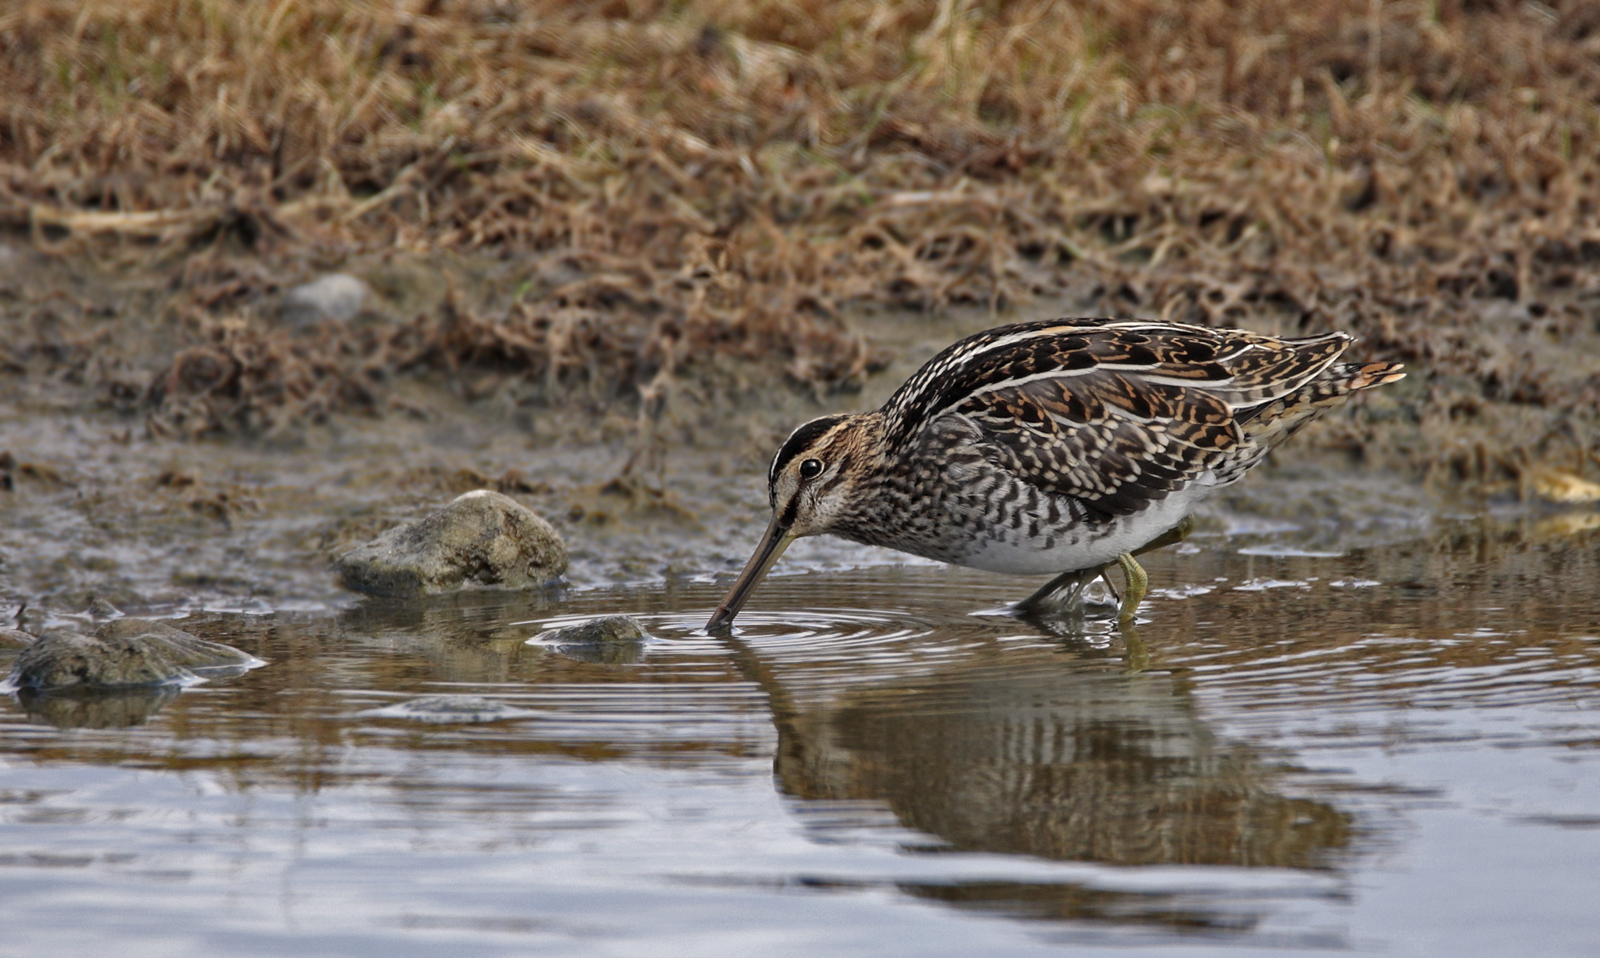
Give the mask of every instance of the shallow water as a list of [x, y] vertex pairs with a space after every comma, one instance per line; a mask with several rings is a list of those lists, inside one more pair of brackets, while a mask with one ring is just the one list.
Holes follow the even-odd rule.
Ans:
[[[1433, 521], [1383, 545], [1326, 556], [1302, 535], [1217, 533], [1149, 558], [1155, 593], [1132, 631], [1095, 619], [1056, 634], [998, 613], [1030, 583], [923, 564], [777, 576], [760, 588], [731, 640], [698, 632], [725, 583], [706, 580], [549, 594], [468, 596], [421, 605], [363, 604], [335, 614], [192, 612], [180, 625], [268, 660], [268, 667], [180, 692], [96, 700], [0, 699], [0, 910], [10, 954], [81, 955], [114, 941], [123, 954], [559, 955], [982, 955], [1074, 952], [1234, 954], [1244, 947], [1431, 955], [1595, 955], [1600, 943], [1600, 520], [1581, 512], [1537, 519]], [[653, 636], [631, 662], [524, 644], [547, 628], [619, 611], [639, 616]], [[419, 695], [454, 698], [410, 709]]]

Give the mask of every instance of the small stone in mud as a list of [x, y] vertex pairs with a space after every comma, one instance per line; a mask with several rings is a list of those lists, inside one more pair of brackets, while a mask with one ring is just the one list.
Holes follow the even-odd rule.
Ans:
[[358, 314], [369, 296], [369, 288], [365, 282], [348, 274], [335, 273], [324, 275], [313, 281], [290, 289], [285, 295], [282, 304], [281, 313], [284, 323], [295, 326], [305, 326], [326, 320], [347, 321]]
[[606, 664], [633, 664], [643, 656], [649, 634], [633, 616], [613, 615], [595, 619], [576, 625], [544, 632], [528, 640], [527, 644], [544, 646], [561, 655], [582, 661]]
[[194, 683], [205, 674], [235, 674], [265, 663], [241, 651], [223, 644], [206, 641], [164, 623], [124, 618], [103, 624], [93, 637], [67, 629], [48, 631], [19, 655], [4, 685], [13, 689], [109, 688]]
[[476, 696], [456, 695], [429, 695], [411, 699], [391, 705], [364, 711], [358, 714], [373, 717], [409, 719], [428, 723], [453, 724], [479, 723], [531, 717], [539, 713]]
[[532, 510], [501, 493], [479, 490], [462, 494], [443, 509], [419, 521], [391, 529], [369, 543], [341, 556], [335, 563], [345, 588], [372, 595], [407, 598], [471, 588], [519, 589], [544, 584], [566, 572], [567, 548], [552, 526]]

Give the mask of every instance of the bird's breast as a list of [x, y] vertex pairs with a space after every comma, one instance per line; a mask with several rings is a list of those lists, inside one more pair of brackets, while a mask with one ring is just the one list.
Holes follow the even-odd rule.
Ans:
[[885, 482], [868, 507], [833, 531], [847, 539], [963, 566], [1007, 574], [1053, 574], [1109, 563], [1122, 553], [1137, 549], [1176, 525], [1213, 487], [1196, 483], [1148, 503], [1139, 512], [1110, 518], [1091, 512], [1080, 499], [1046, 493], [1004, 470], [980, 462], [963, 466], [954, 477], [942, 470], [920, 475], [909, 473]]

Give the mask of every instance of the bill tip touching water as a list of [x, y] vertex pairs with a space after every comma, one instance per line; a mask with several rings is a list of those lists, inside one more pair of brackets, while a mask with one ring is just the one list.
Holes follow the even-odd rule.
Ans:
[[1211, 492], [1237, 481], [1273, 448], [1352, 393], [1403, 379], [1399, 363], [1338, 363], [1354, 339], [1341, 331], [1294, 339], [1161, 321], [1074, 318], [1002, 326], [969, 336], [931, 358], [875, 412], [821, 416], [795, 429], [774, 456], [767, 477], [772, 519], [749, 560], [706, 625], [709, 631], [727, 630], [757, 585], [795, 539], [823, 533], [971, 568], [1020, 575], [1056, 575], [1020, 606], [1043, 611], [1118, 565], [1127, 577], [1119, 614], [1130, 619], [1145, 594], [1146, 577], [1134, 555], [1182, 539], [1194, 507]]

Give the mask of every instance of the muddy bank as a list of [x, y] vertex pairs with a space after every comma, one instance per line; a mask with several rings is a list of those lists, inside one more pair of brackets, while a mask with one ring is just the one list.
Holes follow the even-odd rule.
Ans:
[[[766, 518], [763, 466], [792, 424], [827, 410], [872, 408], [932, 352], [965, 333], [995, 322], [1072, 311], [1072, 302], [1054, 302], [998, 315], [981, 310], [924, 313], [861, 311], [851, 321], [887, 356], [885, 368], [852, 391], [815, 391], [778, 377], [770, 365], [722, 359], [675, 378], [653, 402], [601, 390], [563, 390], [507, 366], [463, 365], [452, 371], [423, 364], [375, 379], [381, 406], [342, 409], [268, 429], [188, 436], [152, 426], [154, 413], [107, 400], [93, 370], [154, 377], [182, 337], [158, 315], [129, 311], [106, 323], [92, 361], [72, 375], [41, 351], [0, 380], [0, 433], [5, 436], [4, 549], [0, 588], [6, 602], [71, 612], [98, 596], [130, 611], [208, 608], [263, 611], [347, 604], [331, 562], [401, 522], [418, 520], [462, 492], [485, 487], [507, 494], [550, 520], [572, 549], [566, 586], [707, 580], [739, 567]], [[1407, 405], [1417, 393], [1398, 390], [1341, 414], [1292, 444], [1271, 473], [1218, 501], [1201, 528], [1218, 534], [1268, 528], [1310, 550], [1404, 537], [1452, 494], [1448, 485], [1428, 482], [1397, 440], [1390, 448], [1371, 438], [1417, 436]], [[788, 569], [817, 569], [906, 558], [827, 540], [798, 545], [785, 562]], [[303, 342], [294, 331], [271, 330], [292, 348]], [[110, 286], [83, 285], [84, 294], [110, 295]]]
[[[1596, 217], [1594, 21], [1583, 4], [1408, 7], [1357, 2], [1173, 3], [896, 7], [832, 0], [802, 18], [786, 5], [630, 5], [626, 11], [563, 5], [296, 3], [273, 12], [138, 2], [103, 7], [30, 0], [0, 19], [0, 78], [13, 93], [0, 107], [0, 596], [82, 606], [92, 593], [133, 608], [196, 603], [245, 608], [342, 601], [325, 562], [469, 489], [494, 488], [538, 510], [573, 544], [570, 584], [712, 576], [742, 558], [763, 508], [759, 469], [792, 424], [825, 411], [870, 408], [938, 347], [988, 324], [1073, 313], [1157, 317], [1295, 335], [1342, 328], [1361, 338], [1355, 357], [1407, 362], [1409, 378], [1321, 421], [1280, 452], [1259, 481], [1212, 505], [1217, 529], [1262, 521], [1307, 536], [1387, 535], [1425, 512], [1509, 503], [1592, 510], [1600, 485], [1600, 221]], [[792, 555], [799, 564], [864, 561], [861, 552], [820, 542]]]
[[[485, 487], [512, 496], [550, 520], [572, 549], [568, 586], [708, 579], [738, 568], [765, 518], [762, 468], [792, 425], [822, 412], [873, 408], [926, 358], [960, 335], [1000, 322], [1095, 311], [1115, 299], [1103, 280], [1078, 272], [1066, 275], [1066, 294], [1003, 312], [954, 308], [932, 313], [862, 307], [848, 314], [848, 332], [869, 345], [883, 367], [844, 388], [822, 388], [794, 377], [781, 358], [702, 357], [642, 386], [603, 376], [599, 362], [574, 379], [499, 354], [447, 351], [465, 318], [509, 336], [497, 298], [532, 262], [391, 256], [347, 261], [342, 268], [371, 290], [356, 317], [285, 322], [281, 308], [295, 286], [284, 282], [243, 319], [198, 321], [175, 304], [193, 294], [176, 272], [107, 272], [79, 260], [54, 258], [13, 242], [8, 297], [0, 301], [9, 359], [0, 374], [0, 510], [4, 516], [0, 592], [6, 602], [75, 612], [96, 596], [132, 611], [204, 608], [262, 611], [347, 604], [331, 561], [399, 523], [419, 519], [462, 492]], [[1270, 531], [1280, 543], [1315, 552], [1404, 539], [1437, 512], [1521, 506], [1540, 511], [1573, 488], [1582, 513], [1596, 469], [1581, 453], [1593, 410], [1488, 397], [1483, 382], [1413, 365], [1411, 377], [1319, 422], [1277, 453], [1262, 473], [1208, 505], [1201, 528], [1220, 535]], [[1485, 312], [1467, 318], [1483, 347], [1534, 355], [1568, 397], [1594, 375], [1584, 355], [1595, 335], [1576, 336], [1566, 348]], [[810, 541], [785, 559], [792, 570], [899, 560], [903, 558], [830, 541]], [[366, 350], [430, 330], [444, 337], [403, 364]], [[1268, 312], [1240, 320], [1257, 328], [1294, 332]], [[1383, 357], [1373, 343], [1361, 343], [1359, 356]]]
[[[528, 312], [529, 300], [558, 301], [567, 294], [549, 281], [550, 257], [540, 254], [499, 258], [391, 252], [346, 258], [337, 272], [245, 257], [205, 256], [160, 268], [109, 272], [82, 258], [49, 257], [15, 236], [0, 251], [0, 392], [20, 414], [66, 411], [107, 415], [114, 434], [148, 438], [298, 441], [303, 433], [339, 420], [434, 419], [440, 391], [526, 433], [558, 437], [631, 433], [636, 459], [676, 430], [719, 425], [724, 410], [757, 403], [780, 411], [771, 422], [792, 421], [884, 391], [940, 345], [974, 329], [1019, 318], [1065, 315], [1172, 316], [1171, 273], [1158, 269], [1132, 274], [1080, 264], [1055, 271], [1051, 292], [1007, 309], [953, 307], [931, 312], [846, 304], [826, 325], [837, 344], [866, 358], [846, 376], [783, 350], [681, 349], [668, 360], [638, 354], [660, 333], [636, 324], [626, 297], [600, 305], [584, 321], [554, 322]], [[1367, 335], [1351, 355], [1408, 362], [1408, 380], [1314, 427], [1290, 452], [1341, 451], [1352, 464], [1400, 472], [1450, 493], [1580, 502], [1595, 497], [1600, 460], [1600, 281], [1591, 286], [1546, 289], [1544, 300], [1429, 297], [1429, 309], [1449, 309], [1424, 328], [1374, 333], [1355, 321], [1346, 328]], [[1248, 297], [1212, 314], [1179, 317], [1293, 335], [1330, 326], [1280, 301]], [[221, 282], [204, 267], [223, 261], [230, 279]], [[15, 464], [5, 466], [0, 484], [18, 481]], [[314, 293], [330, 281], [338, 292]]]

